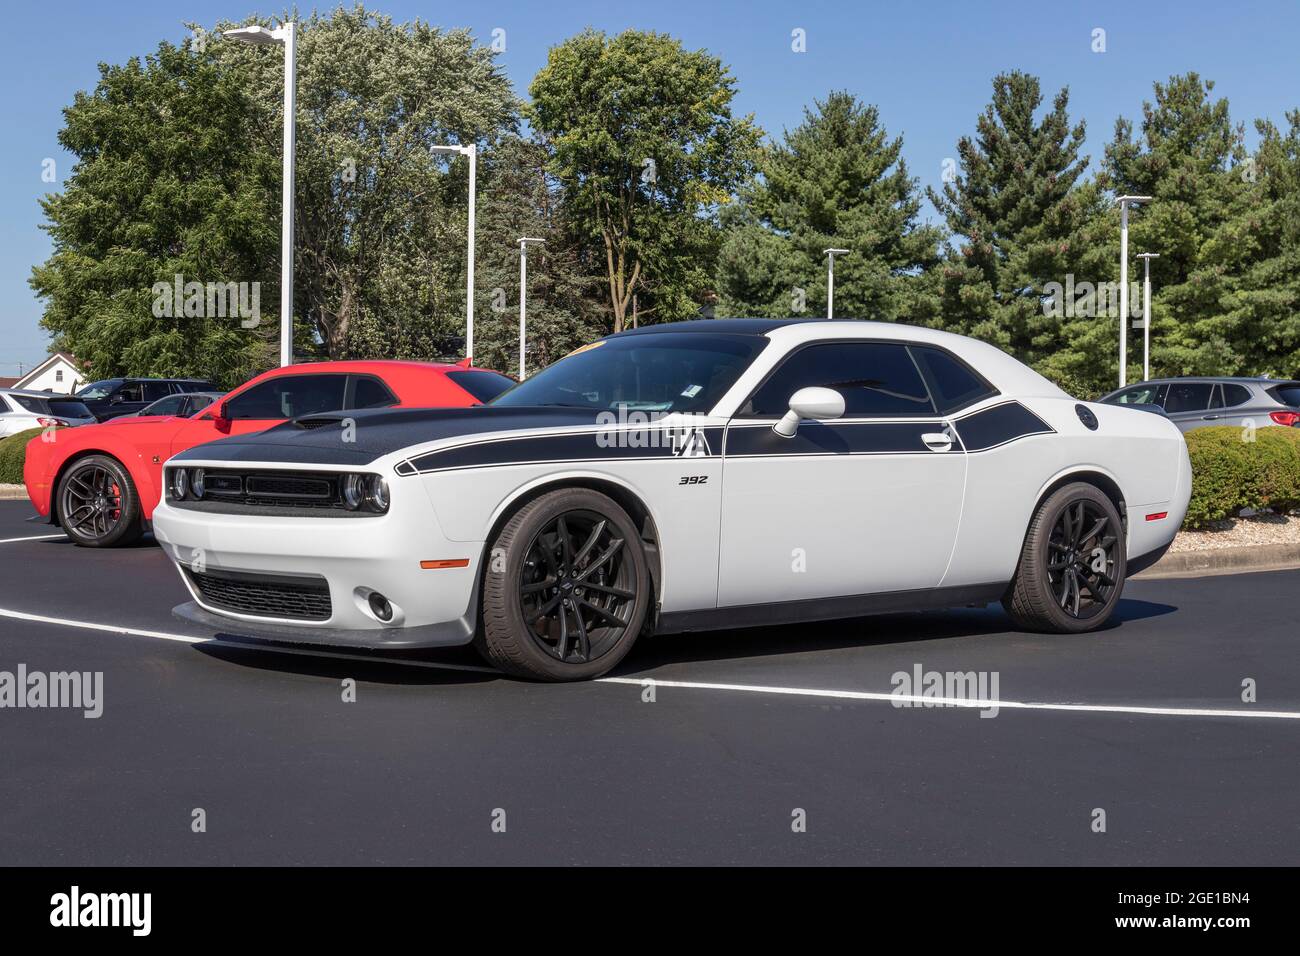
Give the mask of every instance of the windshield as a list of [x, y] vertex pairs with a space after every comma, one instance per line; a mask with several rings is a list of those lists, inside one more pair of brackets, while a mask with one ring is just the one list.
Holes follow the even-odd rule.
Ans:
[[768, 342], [763, 336], [664, 331], [604, 339], [576, 351], [496, 397], [489, 404], [495, 406], [561, 406], [603, 410], [622, 408], [658, 412], [708, 413]]
[[106, 398], [111, 393], [113, 389], [120, 382], [113, 380], [105, 380], [107, 381], [96, 382], [86, 386], [76, 393], [77, 397], [83, 400], [93, 400]]

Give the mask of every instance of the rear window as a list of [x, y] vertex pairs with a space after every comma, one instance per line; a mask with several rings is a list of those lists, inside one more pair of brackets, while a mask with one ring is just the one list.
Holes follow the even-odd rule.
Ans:
[[12, 393], [7, 396], [9, 400], [29, 412], [42, 415], [51, 414], [51, 410], [49, 405], [45, 399], [37, 397], [13, 394]]
[[92, 414], [83, 402], [73, 399], [59, 399], [51, 398], [47, 402], [51, 413], [58, 417], [71, 418], [91, 418]]
[[1270, 390], [1270, 393], [1282, 404], [1295, 408], [1300, 408], [1300, 384], [1288, 384], [1278, 386]]
[[939, 414], [943, 414], [958, 410], [989, 396], [996, 394], [996, 390], [986, 383], [961, 361], [948, 353], [938, 349], [920, 346], [912, 346], [913, 353], [929, 378]]
[[487, 402], [502, 393], [515, 384], [513, 380], [496, 372], [481, 370], [448, 371], [447, 377], [479, 402]]

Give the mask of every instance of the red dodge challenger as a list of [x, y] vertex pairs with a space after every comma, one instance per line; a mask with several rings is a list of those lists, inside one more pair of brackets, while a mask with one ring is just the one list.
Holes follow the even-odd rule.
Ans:
[[27, 493], [39, 514], [60, 525], [74, 544], [91, 547], [112, 547], [134, 542], [145, 531], [162, 491], [162, 463], [176, 453], [207, 441], [264, 430], [285, 420], [328, 411], [389, 407], [464, 407], [487, 401], [514, 383], [496, 372], [469, 366], [396, 361], [351, 361], [293, 365], [264, 372], [190, 418], [167, 416], [131, 417], [56, 431], [35, 437], [27, 444], [24, 477]]

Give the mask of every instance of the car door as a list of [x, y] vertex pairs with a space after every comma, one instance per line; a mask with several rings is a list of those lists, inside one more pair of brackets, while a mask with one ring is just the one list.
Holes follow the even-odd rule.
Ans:
[[1192, 381], [1176, 381], [1170, 383], [1164, 401], [1164, 406], [1167, 416], [1184, 432], [1215, 423], [1214, 419], [1206, 417], [1210, 414], [1210, 407], [1216, 388], [1213, 383]]
[[[961, 513], [966, 463], [959, 441], [954, 441], [946, 416], [939, 414], [913, 352], [904, 343], [854, 340], [806, 344], [789, 354], [743, 404], [725, 433], [718, 606], [740, 606], [792, 600], [843, 597], [938, 586], [951, 554]], [[794, 438], [781, 438], [773, 429], [796, 390], [812, 386], [832, 387], [845, 397], [846, 412], [838, 421], [801, 421]]]
[[1222, 383], [1219, 387], [1222, 403], [1220, 409], [1210, 413], [1218, 416], [1212, 424], [1240, 427], [1251, 421], [1257, 426], [1271, 424], [1267, 408], [1259, 401], [1252, 401], [1253, 395], [1252, 390], [1238, 383]]
[[148, 404], [143, 398], [144, 392], [143, 382], [127, 381], [115, 387], [112, 393], [108, 397], [106, 405], [100, 411], [100, 421], [109, 420], [138, 412]]

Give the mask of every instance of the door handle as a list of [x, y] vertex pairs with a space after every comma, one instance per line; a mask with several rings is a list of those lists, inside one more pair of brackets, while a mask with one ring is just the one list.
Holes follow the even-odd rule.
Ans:
[[1211, 414], [1202, 416], [1202, 420], [1216, 420], [1222, 418], [1223, 416], [1216, 414]]
[[923, 433], [921, 437], [924, 444], [931, 450], [937, 452], [946, 452], [950, 450], [952, 446], [952, 437], [948, 433], [942, 432], [937, 433]]

